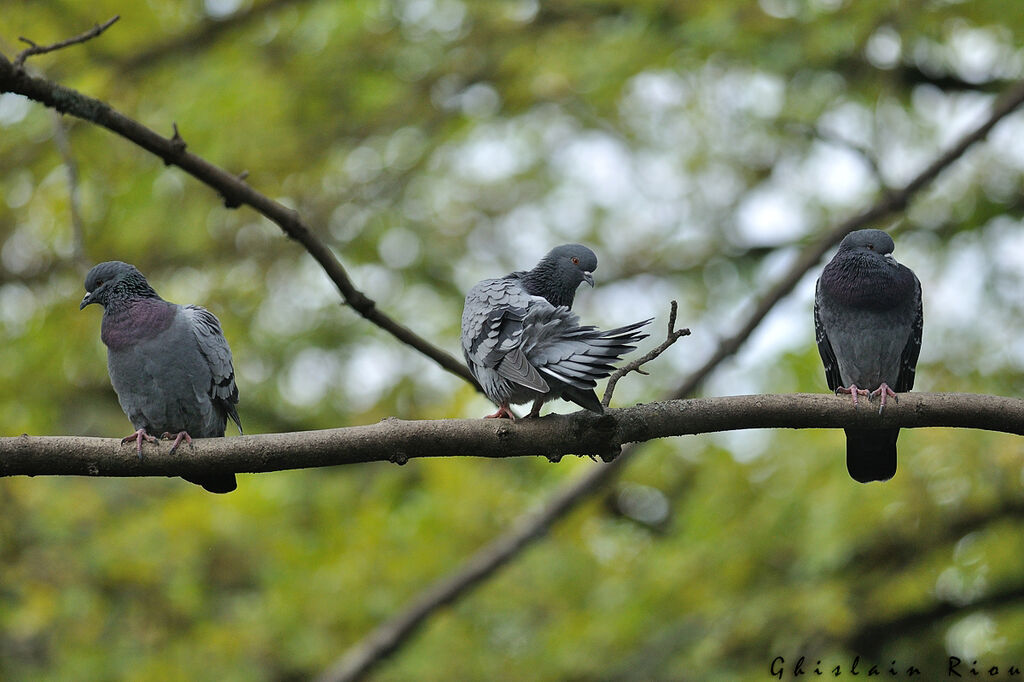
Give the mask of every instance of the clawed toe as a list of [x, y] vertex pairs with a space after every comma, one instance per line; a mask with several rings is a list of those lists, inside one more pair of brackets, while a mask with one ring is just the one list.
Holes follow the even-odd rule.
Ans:
[[884, 382], [875, 390], [870, 393], [870, 397], [880, 396], [880, 404], [878, 413], [882, 414], [888, 397], [891, 397], [894, 401], [898, 402], [898, 395]]
[[882, 413], [889, 397], [898, 403], [898, 396], [884, 381], [878, 388], [873, 391], [869, 391], [858, 387], [853, 383], [849, 388], [840, 386], [836, 390], [836, 394], [851, 394], [854, 406], [858, 406], [858, 397], [862, 395], [867, 396], [869, 400], [877, 396], [880, 398], [879, 414], [883, 414]]
[[840, 386], [836, 390], [836, 394], [850, 394], [852, 397], [853, 406], [858, 406], [858, 399], [859, 395], [870, 396], [870, 392], [866, 389], [858, 388], [856, 384], [851, 384], [849, 388]]
[[174, 454], [183, 440], [191, 447], [192, 445], [192, 439], [186, 431], [181, 431], [176, 434], [170, 434], [169, 432], [165, 432], [161, 437], [167, 439], [174, 438], [174, 442], [168, 454]]
[[122, 445], [134, 440], [136, 443], [137, 454], [139, 459], [142, 459], [142, 444], [143, 440], [153, 443], [157, 442], [156, 438], [148, 434], [145, 429], [139, 429], [131, 435], [124, 437], [121, 441]]

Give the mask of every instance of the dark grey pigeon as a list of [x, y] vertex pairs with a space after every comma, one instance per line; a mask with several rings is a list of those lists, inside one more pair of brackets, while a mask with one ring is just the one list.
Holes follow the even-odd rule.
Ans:
[[533, 401], [530, 416], [538, 416], [543, 402], [560, 397], [596, 413], [603, 413], [603, 407], [593, 390], [598, 380], [610, 374], [616, 361], [647, 335], [639, 332], [651, 319], [607, 331], [580, 325], [578, 317], [570, 310], [577, 287], [585, 281], [593, 287], [597, 258], [591, 250], [577, 243], [554, 248], [531, 271], [516, 271], [502, 278], [483, 280], [473, 287], [466, 298], [462, 322], [461, 341], [467, 365], [487, 395], [500, 409], [490, 417], [515, 417], [508, 406]]
[[[859, 395], [880, 396], [880, 414], [889, 398], [912, 389], [922, 339], [923, 313], [920, 282], [911, 270], [896, 261], [892, 255], [894, 244], [890, 236], [881, 230], [867, 229], [850, 233], [843, 240], [836, 255], [826, 266], [817, 282], [814, 312], [817, 346], [824, 364], [827, 383], [836, 393], [850, 393], [856, 406]], [[900, 429], [846, 429], [848, 472], [858, 482], [883, 481], [892, 478], [897, 468], [896, 443]]]
[[[204, 308], [193, 305], [178, 305], [163, 300], [152, 288], [139, 270], [127, 263], [112, 261], [99, 264], [90, 270], [85, 279], [86, 294], [79, 309], [96, 302], [104, 307], [100, 337], [108, 349], [108, 372], [122, 408], [136, 429], [135, 433], [123, 439], [122, 444], [134, 440], [141, 459], [143, 440], [155, 443], [154, 433], [173, 438], [172, 454], [184, 440], [190, 444], [192, 437], [223, 437], [229, 416], [242, 431], [236, 407], [238, 400], [230, 349], [216, 317]], [[236, 488], [235, 475], [228, 473], [185, 479], [215, 493], [228, 493]]]

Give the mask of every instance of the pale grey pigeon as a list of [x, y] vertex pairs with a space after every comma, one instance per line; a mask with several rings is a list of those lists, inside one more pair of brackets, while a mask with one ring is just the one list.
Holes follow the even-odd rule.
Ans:
[[637, 331], [649, 323], [651, 319], [607, 331], [580, 325], [578, 317], [570, 310], [577, 287], [585, 281], [593, 286], [597, 259], [591, 250], [577, 243], [554, 248], [531, 271], [516, 271], [502, 278], [483, 280], [473, 287], [466, 298], [462, 322], [461, 342], [467, 365], [487, 395], [500, 409], [490, 417], [515, 417], [508, 406], [533, 401], [529, 417], [537, 417], [543, 402], [560, 397], [596, 413], [603, 413], [603, 408], [594, 391], [596, 381], [612, 373], [614, 361], [635, 348], [634, 344], [648, 336]]
[[[866, 229], [850, 233], [843, 239], [835, 256], [826, 266], [817, 282], [814, 311], [817, 346], [824, 364], [827, 383], [833, 391], [851, 394], [856, 406], [859, 395], [880, 396], [880, 414], [889, 398], [912, 389], [922, 339], [923, 317], [921, 284], [913, 272], [893, 258], [894, 243], [890, 236], [881, 230]], [[892, 479], [897, 467], [896, 443], [900, 429], [846, 429], [848, 472], [859, 483]]]
[[[184, 440], [190, 444], [192, 437], [224, 437], [228, 416], [242, 430], [236, 407], [238, 400], [230, 349], [216, 317], [204, 308], [193, 305], [179, 305], [165, 301], [156, 293], [139, 270], [132, 265], [117, 261], [99, 263], [90, 270], [85, 279], [86, 292], [79, 309], [98, 302], [104, 309], [101, 328], [101, 339], [108, 349], [108, 372], [122, 408], [136, 429], [135, 433], [123, 439], [122, 444], [134, 440], [141, 459], [143, 440], [155, 443], [154, 433], [173, 438], [172, 454]], [[215, 493], [228, 493], [236, 488], [235, 475], [228, 473], [185, 479]]]

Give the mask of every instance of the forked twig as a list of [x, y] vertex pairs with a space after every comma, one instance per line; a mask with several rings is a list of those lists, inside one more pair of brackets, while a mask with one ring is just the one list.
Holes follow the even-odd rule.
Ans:
[[52, 52], [70, 46], [86, 42], [100, 35], [120, 19], [120, 15], [116, 15], [104, 23], [96, 25], [91, 29], [83, 33], [73, 37], [50, 45], [40, 46], [30, 39], [19, 36], [19, 40], [31, 46], [18, 54], [13, 61], [14, 66], [20, 70], [23, 66], [26, 59], [31, 56]]
[[675, 330], [678, 307], [677, 303], [674, 299], [671, 304], [667, 335], [665, 341], [657, 347], [641, 357], [616, 370], [609, 378], [602, 400], [602, 406], [608, 407], [616, 385], [619, 380], [630, 372], [636, 372], [643, 375], [649, 374], [642, 369], [643, 365], [657, 358], [680, 338], [691, 333], [688, 328]]

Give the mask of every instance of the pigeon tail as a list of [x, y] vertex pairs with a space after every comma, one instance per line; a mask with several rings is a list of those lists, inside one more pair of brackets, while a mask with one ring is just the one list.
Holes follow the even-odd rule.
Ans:
[[211, 493], [222, 494], [234, 491], [237, 487], [236, 479], [233, 473], [228, 474], [208, 475], [194, 478], [187, 476], [181, 476], [186, 481], [198, 485]]
[[897, 451], [896, 444], [900, 429], [868, 430], [846, 429], [847, 447], [847, 464], [849, 475], [860, 483], [889, 480], [895, 475], [897, 467]]
[[562, 398], [571, 402], [585, 409], [598, 414], [604, 414], [604, 408], [596, 394], [593, 390], [583, 390], [570, 386], [562, 390]]

